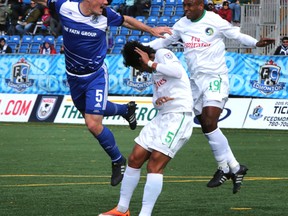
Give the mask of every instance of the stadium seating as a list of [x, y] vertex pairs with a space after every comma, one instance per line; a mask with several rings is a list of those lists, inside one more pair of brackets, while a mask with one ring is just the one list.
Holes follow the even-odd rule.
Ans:
[[151, 5], [150, 9], [149, 16], [159, 16], [161, 11], [161, 6], [157, 5]]
[[165, 16], [173, 16], [175, 11], [175, 9], [174, 5], [165, 5], [167, 6], [163, 7], [163, 10], [162, 15]]
[[51, 35], [48, 35], [44, 37], [44, 41], [46, 42], [48, 40], [51, 44], [55, 45], [55, 37]]
[[56, 38], [55, 45], [56, 43], [56, 47], [58, 45], [62, 45], [63, 43], [63, 37], [64, 36], [60, 35]]
[[151, 41], [151, 36], [145, 35], [144, 35], [140, 37], [139, 40], [141, 43], [147, 43]]
[[112, 34], [112, 35], [116, 36], [114, 35], [118, 35], [118, 26], [110, 26], [109, 28], [109, 32], [113, 33]]
[[182, 5], [177, 5], [175, 9], [174, 15], [181, 16], [181, 18], [184, 14], [184, 9]]
[[139, 36], [143, 33], [139, 30], [132, 30], [130, 34], [130, 35], [135, 36]]
[[158, 5], [162, 7], [164, 4], [164, 0], [151, 0], [151, 6], [156, 5]]
[[44, 36], [42, 35], [36, 35], [34, 36], [33, 37], [32, 42], [30, 48], [30, 52], [31, 54], [35, 54], [39, 53], [40, 47], [43, 44], [44, 40]]
[[21, 42], [20, 47], [19, 45], [18, 53], [29, 53], [30, 51], [30, 44], [29, 43], [25, 43]]
[[12, 35], [9, 37], [9, 41], [8, 39], [7, 43], [11, 48], [13, 53], [17, 53], [21, 40], [21, 37], [18, 35]]
[[119, 35], [130, 35], [130, 29], [126, 27], [122, 26], [120, 27], [119, 28]]
[[176, 1], [178, 0], [166, 0], [165, 2], [165, 6], [170, 5], [176, 6], [174, 5], [176, 5]]
[[1, 35], [0, 38], [4, 38], [7, 44], [9, 41], [10, 37], [7, 35]]
[[132, 35], [128, 37], [128, 41], [139, 41], [139, 37], [140, 36]]
[[170, 26], [170, 16], [164, 16], [160, 17], [158, 21], [157, 26]]
[[136, 16], [135, 19], [143, 23], [144, 23], [146, 19], [145, 16]]
[[170, 20], [170, 26], [172, 27], [181, 17], [176, 15], [174, 16], [172, 16]]
[[8, 41], [9, 44], [16, 44], [18, 46], [20, 43], [21, 39], [20, 35], [14, 35], [10, 36], [10, 37]]
[[146, 25], [153, 27], [157, 25], [158, 23], [158, 16], [149, 16], [146, 21]]

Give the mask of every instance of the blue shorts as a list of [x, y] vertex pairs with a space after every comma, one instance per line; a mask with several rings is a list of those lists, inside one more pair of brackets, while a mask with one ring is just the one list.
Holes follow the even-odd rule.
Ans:
[[108, 96], [108, 72], [105, 63], [99, 70], [91, 74], [79, 76], [80, 75], [72, 75], [67, 73], [68, 82], [70, 87], [70, 92], [73, 102], [75, 106], [80, 112], [84, 112], [88, 114], [104, 115], [104, 111], [106, 107]]

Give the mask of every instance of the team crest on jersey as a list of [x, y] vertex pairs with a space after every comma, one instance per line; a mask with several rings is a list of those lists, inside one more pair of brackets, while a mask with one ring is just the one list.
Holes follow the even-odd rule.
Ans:
[[249, 117], [254, 120], [256, 120], [262, 117], [263, 115], [262, 116], [263, 108], [259, 105], [253, 109], [253, 113], [248, 115], [250, 116]]
[[168, 59], [172, 59], [173, 57], [171, 53], [169, 52], [165, 54], [164, 53], [164, 57]]
[[42, 121], [48, 118], [51, 114], [56, 104], [58, 97], [56, 96], [43, 96], [41, 99], [41, 101], [38, 107], [36, 115], [37, 119]]
[[205, 31], [206, 35], [210, 36], [214, 34], [214, 32], [213, 28], [209, 27], [210, 28], [206, 28]]
[[285, 86], [285, 82], [279, 82], [279, 80], [281, 73], [281, 69], [276, 63], [271, 60], [267, 62], [266, 61], [265, 65], [261, 66], [259, 72], [259, 80], [251, 80], [250, 83], [252, 84], [252, 88], [258, 89], [261, 93], [268, 95], [274, 93], [272, 92], [283, 90]]
[[94, 15], [91, 17], [91, 21], [94, 25], [95, 24], [99, 22], [98, 20], [98, 16]]
[[131, 67], [130, 72], [130, 78], [126, 79], [123, 80], [124, 84], [130, 87], [139, 92], [141, 92], [143, 91], [151, 85], [152, 85], [152, 78], [150, 73], [146, 72], [141, 72]]
[[33, 85], [33, 80], [29, 80], [30, 65], [26, 62], [24, 58], [21, 58], [18, 62], [12, 65], [12, 68], [11, 79], [6, 79], [6, 82], [8, 86], [14, 89], [19, 92], [23, 92], [27, 88]]

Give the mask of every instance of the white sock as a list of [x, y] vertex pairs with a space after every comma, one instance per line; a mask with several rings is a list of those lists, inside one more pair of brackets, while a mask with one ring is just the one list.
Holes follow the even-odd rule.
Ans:
[[145, 184], [141, 210], [139, 214], [139, 216], [149, 216], [151, 215], [155, 204], [162, 190], [163, 184], [163, 176], [162, 174], [154, 173], [148, 173], [147, 176], [146, 184]]
[[231, 169], [235, 169], [233, 168], [238, 165], [239, 167], [239, 164], [233, 154], [230, 147], [227, 139], [219, 128], [218, 128], [213, 131], [209, 133], [205, 133], [206, 138], [207, 138], [211, 148], [213, 154], [217, 162], [218, 166], [219, 169], [223, 170], [224, 174], [229, 172], [229, 166], [232, 166]]
[[121, 185], [120, 194], [120, 198], [117, 206], [117, 210], [123, 213], [125, 213], [129, 208], [130, 201], [134, 191], [137, 186], [140, 179], [141, 169], [138, 169], [132, 168], [127, 165]]

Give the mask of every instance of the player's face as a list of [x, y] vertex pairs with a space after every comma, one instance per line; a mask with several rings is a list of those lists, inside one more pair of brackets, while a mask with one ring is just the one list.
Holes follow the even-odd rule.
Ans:
[[108, 4], [108, 1], [106, 0], [88, 0], [89, 4], [89, 9], [90, 7], [91, 14], [97, 15], [101, 15], [103, 11], [103, 8], [106, 7], [104, 6]]
[[202, 0], [184, 0], [183, 5], [184, 10], [186, 18], [191, 20], [195, 20], [199, 19], [202, 15], [204, 10], [204, 1]]

